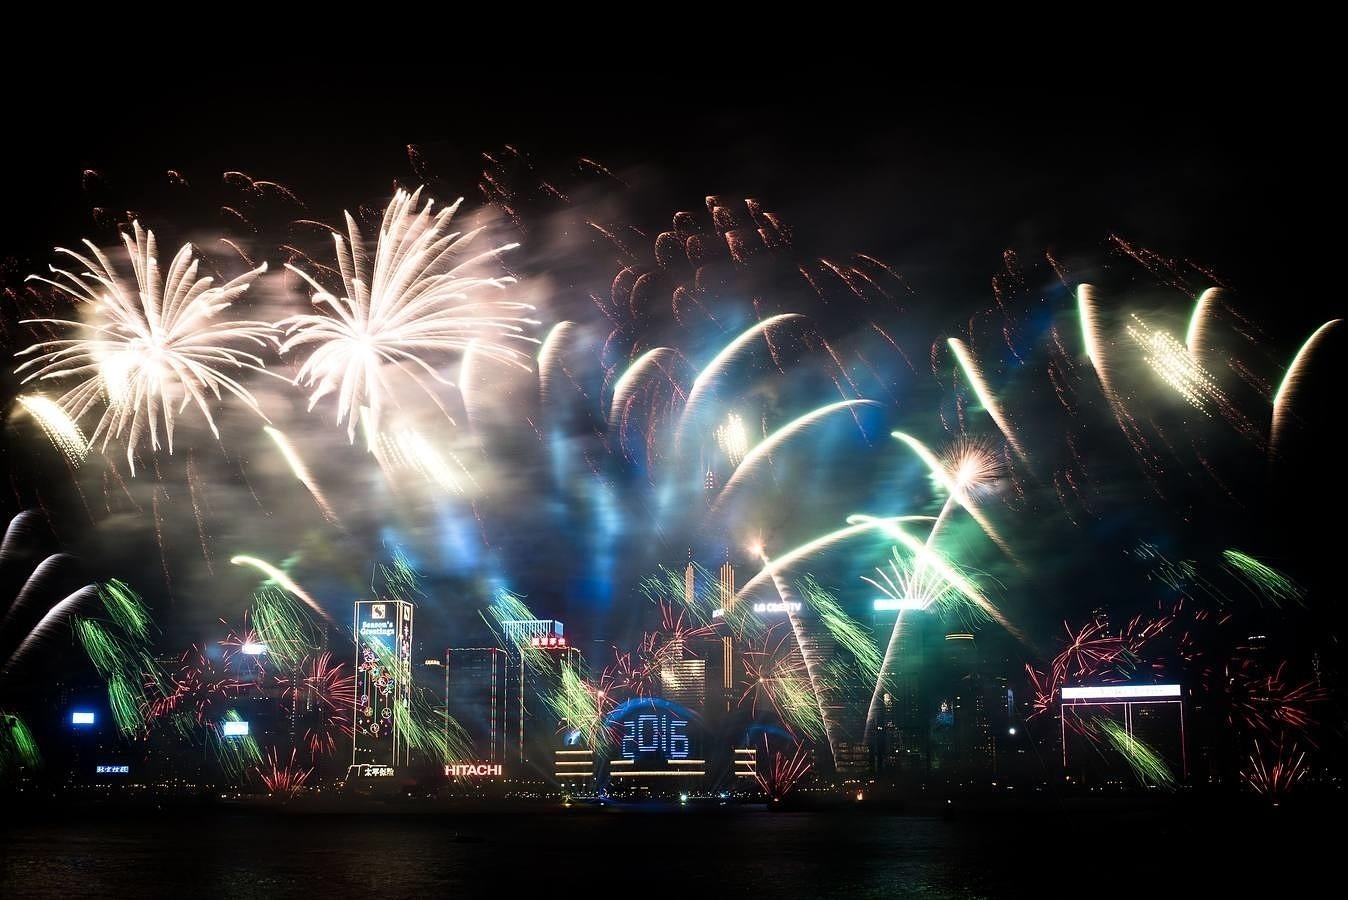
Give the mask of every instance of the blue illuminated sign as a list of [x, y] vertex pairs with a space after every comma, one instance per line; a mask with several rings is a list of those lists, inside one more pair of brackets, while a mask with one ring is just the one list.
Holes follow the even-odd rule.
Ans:
[[97, 765], [95, 770], [97, 774], [129, 774], [129, 765]]
[[95, 724], [95, 713], [91, 711], [73, 711], [71, 718], [72, 724], [76, 726], [91, 725]]
[[659, 754], [668, 759], [685, 759], [689, 757], [689, 738], [686, 731], [688, 722], [663, 712], [638, 715], [623, 722], [624, 731], [621, 746], [621, 756], [626, 759], [635, 759], [638, 755]]

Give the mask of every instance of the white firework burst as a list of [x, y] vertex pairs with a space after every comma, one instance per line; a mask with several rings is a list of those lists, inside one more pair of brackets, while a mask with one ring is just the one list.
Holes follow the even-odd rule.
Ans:
[[365, 254], [361, 232], [348, 212], [345, 217], [349, 236], [333, 235], [344, 295], [335, 296], [304, 271], [288, 265], [314, 289], [313, 304], [328, 307], [324, 312], [295, 315], [277, 324], [287, 333], [280, 352], [310, 348], [296, 375], [296, 383], [311, 389], [309, 409], [331, 392], [337, 395], [336, 423], [347, 423], [349, 439], [353, 439], [362, 407], [367, 407], [377, 425], [381, 410], [394, 395], [392, 378], [406, 375], [439, 405], [430, 382], [453, 386], [440, 376], [428, 355], [440, 356], [465, 350], [471, 342], [477, 355], [528, 368], [531, 357], [514, 345], [538, 342], [524, 332], [538, 322], [521, 315], [533, 310], [532, 305], [503, 298], [514, 277], [483, 277], [471, 273], [516, 245], [508, 244], [469, 256], [466, 251], [481, 229], [465, 233], [447, 232], [447, 226], [462, 200], [432, 215], [433, 200], [418, 211], [421, 190], [411, 193], [399, 189], [388, 206], [380, 228], [372, 267]]
[[151, 453], [160, 449], [160, 430], [172, 454], [175, 420], [194, 403], [215, 436], [220, 437], [210, 407], [228, 393], [261, 416], [256, 398], [236, 377], [245, 370], [263, 371], [263, 358], [236, 346], [240, 344], [264, 347], [274, 339], [274, 327], [266, 322], [223, 319], [219, 317], [266, 269], [266, 263], [217, 287], [210, 276], [198, 277], [199, 262], [190, 243], [182, 245], [165, 272], [160, 268], [154, 234], [133, 221], [133, 234], [121, 234], [134, 271], [134, 286], [121, 279], [108, 257], [90, 241], [83, 241], [91, 256], [61, 248], [55, 251], [81, 264], [83, 272], [50, 267], [56, 278], [29, 277], [66, 293], [88, 309], [84, 321], [53, 319], [25, 320], [68, 328], [79, 337], [39, 342], [16, 355], [35, 355], [17, 367], [16, 373], [27, 373], [22, 381], [79, 379], [77, 384], [54, 402], [74, 422], [100, 406], [103, 412], [88, 442], [105, 448], [110, 440], [125, 438], [127, 458], [134, 475], [136, 448], [148, 431]]

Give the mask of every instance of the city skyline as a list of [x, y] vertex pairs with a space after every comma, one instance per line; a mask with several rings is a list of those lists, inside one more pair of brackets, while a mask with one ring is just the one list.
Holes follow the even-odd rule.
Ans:
[[[1118, 110], [1092, 109], [1053, 125], [1004, 105], [914, 102], [897, 116], [862, 89], [843, 96], [825, 128], [781, 97], [632, 104], [601, 96], [549, 109], [545, 90], [516, 115], [481, 97], [465, 98], [458, 130], [424, 120], [339, 141], [328, 116], [301, 123], [268, 107], [244, 122], [273, 129], [261, 144], [224, 130], [205, 150], [176, 132], [188, 106], [146, 124], [142, 146], [98, 130], [86, 141], [25, 144], [20, 209], [0, 230], [0, 334], [7, 356], [0, 448], [9, 478], [0, 512], [0, 787], [16, 795], [127, 801], [140, 791], [302, 810], [390, 802], [664, 803], [925, 810], [966, 802], [990, 808], [1110, 797], [1282, 808], [1342, 791], [1343, 615], [1328, 519], [1344, 499], [1334, 463], [1343, 302], [1331, 290], [1302, 284], [1285, 186], [1261, 154], [1180, 108], [1128, 107], [1142, 127], [1120, 134]], [[385, 112], [421, 108], [394, 90]]]

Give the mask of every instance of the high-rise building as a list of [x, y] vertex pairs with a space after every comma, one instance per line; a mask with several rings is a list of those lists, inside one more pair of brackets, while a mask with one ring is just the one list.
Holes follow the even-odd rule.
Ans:
[[736, 586], [735, 569], [728, 559], [720, 566], [719, 575], [719, 599], [720, 607], [728, 615], [734, 606], [736, 595]]
[[[912, 611], [901, 612], [891, 675], [879, 698], [869, 750], [876, 773], [888, 780], [915, 783], [926, 780], [929, 767], [933, 717], [929, 712], [932, 675], [928, 670], [928, 649], [934, 629], [933, 617]], [[887, 635], [895, 626], [888, 617], [876, 617], [876, 634]]]
[[994, 750], [988, 701], [981, 678], [974, 635], [965, 631], [945, 634], [943, 663], [938, 684], [938, 708], [933, 728], [931, 765], [939, 780], [954, 784], [982, 784], [990, 779], [994, 764]]
[[389, 768], [407, 764], [408, 748], [405, 736], [400, 733], [400, 723], [410, 714], [413, 605], [404, 601], [356, 601], [354, 609], [356, 644], [356, 689], [352, 765]]
[[659, 675], [660, 681], [660, 696], [700, 715], [705, 709], [707, 697], [707, 661], [689, 653], [682, 640], [675, 640], [662, 649]]
[[550, 619], [528, 619], [526, 620], [505, 620], [502, 624], [505, 639], [509, 645], [517, 647], [528, 644], [535, 638], [546, 639], [550, 638], [557, 639], [564, 637], [564, 626], [561, 621]]
[[513, 620], [502, 623], [506, 642], [506, 761], [532, 768], [541, 773], [550, 773], [556, 747], [563, 739], [558, 718], [548, 701], [561, 690], [565, 669], [584, 679], [584, 660], [579, 650], [568, 643], [562, 622], [549, 619]]
[[470, 761], [500, 763], [505, 762], [507, 743], [507, 651], [497, 647], [447, 648], [444, 661], [446, 729], [452, 719], [467, 736]]

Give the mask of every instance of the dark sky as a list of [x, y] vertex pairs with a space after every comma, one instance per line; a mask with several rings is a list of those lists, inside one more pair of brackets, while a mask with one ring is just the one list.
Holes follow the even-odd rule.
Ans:
[[156, 81], [137, 103], [125, 103], [123, 89], [94, 83], [79, 94], [42, 91], [23, 81], [8, 110], [0, 257], [12, 257], [11, 271], [37, 271], [52, 248], [89, 234], [90, 220], [79, 173], [90, 167], [150, 216], [168, 169], [178, 169], [207, 195], [226, 169], [288, 184], [326, 222], [358, 201], [381, 203], [394, 179], [411, 182], [406, 146], [414, 143], [435, 163], [438, 176], [472, 196], [483, 152], [512, 143], [547, 171], [584, 155], [643, 185], [642, 226], [658, 232], [676, 209], [696, 208], [709, 193], [760, 197], [815, 245], [866, 250], [896, 265], [929, 303], [950, 304], [952, 321], [989, 295], [989, 281], [1007, 247], [1102, 255], [1109, 234], [1213, 267], [1238, 290], [1243, 311], [1262, 316], [1271, 344], [1293, 348], [1314, 326], [1344, 306], [1330, 289], [1338, 269], [1327, 212], [1340, 208], [1342, 177], [1334, 146], [1319, 136], [1320, 97], [1258, 89], [1237, 82], [1143, 87], [1064, 71], [1064, 82], [980, 92], [848, 78], [719, 78], [702, 82], [670, 76], [626, 79], [560, 73], [543, 84], [454, 77], [428, 83], [423, 72], [374, 81], [253, 69], [208, 83]]
[[7, 254], [41, 253], [50, 242], [75, 236], [84, 214], [78, 173], [94, 167], [135, 198], [138, 185], [159, 184], [170, 167], [202, 180], [232, 168], [283, 182], [311, 201], [328, 193], [347, 200], [382, 195], [393, 177], [410, 179], [405, 148], [413, 142], [432, 152], [447, 180], [457, 171], [468, 190], [479, 169], [481, 152], [510, 142], [546, 166], [587, 155], [622, 173], [644, 166], [660, 173], [675, 209], [690, 205], [706, 193], [761, 196], [800, 223], [822, 208], [840, 246], [873, 246], [891, 256], [914, 256], [931, 249], [965, 258], [969, 285], [984, 288], [983, 270], [1005, 246], [1098, 241], [1111, 232], [1211, 263], [1261, 296], [1317, 276], [1310, 262], [1327, 242], [1319, 213], [1332, 212], [1343, 186], [1332, 143], [1320, 132], [1319, 98], [1303, 84], [1287, 92], [1230, 79], [1133, 85], [1107, 79], [982, 91], [839, 75], [768, 80], [563, 76], [541, 83], [436, 78], [415, 70], [377, 85], [329, 79], [320, 69], [244, 69], [208, 82], [153, 80], [140, 91], [92, 82], [79, 91], [35, 90], [30, 81], [9, 100], [3, 236]]

